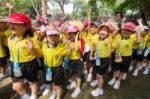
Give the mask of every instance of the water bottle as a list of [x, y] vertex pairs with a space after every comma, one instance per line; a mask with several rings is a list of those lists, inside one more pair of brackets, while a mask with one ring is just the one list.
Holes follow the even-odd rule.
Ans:
[[97, 54], [96, 59], [96, 66], [100, 66], [100, 59]]
[[21, 65], [20, 67], [19, 63], [14, 62], [14, 66], [13, 70], [15, 78], [16, 77], [21, 77], [22, 76]]
[[46, 74], [46, 79], [47, 81], [51, 81], [52, 79], [52, 72], [51, 68], [48, 68]]
[[64, 69], [68, 69], [68, 65], [69, 61], [68, 57], [64, 57], [63, 61], [63, 65]]
[[144, 57], [147, 57], [150, 52], [150, 48], [147, 48], [144, 53]]

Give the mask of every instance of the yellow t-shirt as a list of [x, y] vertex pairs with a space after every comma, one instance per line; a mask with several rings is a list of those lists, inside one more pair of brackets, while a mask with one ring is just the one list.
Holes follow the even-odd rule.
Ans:
[[99, 35], [97, 34], [93, 34], [89, 32], [88, 31], [87, 37], [85, 39], [85, 44], [87, 44], [90, 48], [91, 50], [93, 43], [94, 45], [94, 42], [98, 41], [99, 37]]
[[129, 39], [122, 39], [122, 38], [121, 34], [118, 34], [116, 38], [117, 39], [113, 41], [113, 46], [112, 44], [113, 48], [115, 48], [116, 53], [121, 55], [124, 56], [131, 56], [132, 55], [132, 51], [134, 44], [136, 40], [136, 34], [131, 35]]
[[111, 41], [110, 43], [111, 38], [109, 37], [104, 40], [99, 40], [96, 44], [95, 42], [96, 51], [98, 55], [98, 57], [103, 58], [107, 58], [111, 56]]
[[149, 33], [148, 33], [143, 37], [141, 37], [142, 39], [141, 43], [137, 44], [135, 41], [134, 46], [133, 48], [135, 49], [140, 48], [144, 49], [146, 46], [147, 41], [149, 36]]
[[3, 42], [2, 44], [3, 40], [2, 42], [2, 35], [1, 37], [2, 34], [0, 32], [0, 58], [7, 56], [5, 54], [5, 52], [3, 46]]
[[[21, 38], [17, 40], [16, 41], [13, 36], [9, 37], [8, 41], [8, 45], [10, 52], [10, 61], [14, 62], [18, 62], [18, 59], [20, 63], [27, 62], [28, 62], [34, 59], [35, 57], [32, 53], [31, 51], [26, 44], [27, 40], [29, 39], [33, 40], [35, 50], [38, 52], [38, 56], [41, 56], [42, 58], [42, 50], [41, 50], [39, 45], [37, 41], [38, 40], [36, 40], [33, 38], [31, 38], [27, 37], [23, 39]], [[19, 58], [18, 56], [19, 54]]]
[[[81, 56], [80, 51], [76, 51], [75, 48], [75, 43], [74, 42], [70, 44], [71, 50], [71, 52], [69, 56], [68, 56], [70, 60], [76, 60], [81, 58]], [[79, 40], [78, 43], [79, 49], [81, 49], [81, 42]]]
[[56, 67], [60, 66], [63, 62], [63, 58], [66, 54], [67, 56], [68, 51], [67, 46], [63, 44], [58, 43], [56, 47], [55, 48], [47, 47], [47, 42], [45, 42], [45, 44], [44, 42], [42, 46], [42, 50], [44, 57], [44, 62], [47, 66], [52, 67]]
[[149, 48], [150, 48], [150, 34], [149, 32], [148, 40], [146, 44], [146, 47]]
[[8, 38], [12, 35], [12, 31], [10, 29], [6, 29], [6, 30], [2, 32], [2, 38], [3, 36], [2, 40], [5, 47], [6, 46], [8, 45]]

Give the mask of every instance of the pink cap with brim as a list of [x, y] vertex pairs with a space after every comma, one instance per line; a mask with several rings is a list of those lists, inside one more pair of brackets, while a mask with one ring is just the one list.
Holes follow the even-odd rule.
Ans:
[[83, 26], [85, 30], [89, 25], [88, 22], [84, 22]]
[[78, 32], [79, 30], [77, 26], [70, 25], [68, 28], [68, 33]]
[[136, 25], [134, 23], [130, 22], [126, 22], [125, 24], [124, 22], [123, 29], [132, 30], [130, 31], [135, 31], [136, 27]]
[[54, 34], [58, 35], [61, 33], [57, 30], [51, 29], [53, 30], [48, 30], [46, 33], [46, 35], [56, 35]]
[[13, 23], [24, 24], [24, 22], [21, 22], [13, 18], [10, 18], [8, 19], [10, 23]]
[[15, 13], [13, 14], [12, 14], [10, 18], [7, 20], [11, 23], [14, 23], [23, 24], [27, 26], [28, 27], [32, 26], [31, 25], [31, 21], [29, 17], [25, 14], [21, 13]]
[[0, 22], [8, 22], [8, 18], [0, 18]]

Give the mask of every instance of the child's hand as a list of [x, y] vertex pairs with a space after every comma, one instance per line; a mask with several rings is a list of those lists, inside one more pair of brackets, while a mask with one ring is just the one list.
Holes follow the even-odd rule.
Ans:
[[34, 45], [33, 40], [29, 39], [26, 41], [26, 44], [30, 50], [33, 50], [34, 49]]
[[142, 23], [142, 19], [137, 19], [137, 21], [139, 24]]

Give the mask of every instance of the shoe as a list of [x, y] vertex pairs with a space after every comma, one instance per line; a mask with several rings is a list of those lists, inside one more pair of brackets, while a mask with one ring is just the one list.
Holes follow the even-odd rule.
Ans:
[[116, 81], [116, 78], [112, 78], [108, 83], [108, 85], [112, 86]]
[[56, 95], [56, 92], [54, 90], [49, 98], [50, 99], [55, 99]]
[[30, 99], [30, 96], [27, 94], [26, 94], [22, 96], [21, 95], [20, 99]]
[[38, 95], [30, 95], [32, 96], [28, 99], [38, 99], [37, 96]]
[[120, 81], [117, 80], [114, 85], [114, 89], [119, 89], [120, 85]]
[[133, 73], [133, 76], [137, 77], [138, 73], [138, 70], [136, 68]]
[[47, 88], [43, 91], [42, 96], [44, 96], [48, 95], [48, 94], [50, 90]]
[[97, 88], [91, 92], [91, 95], [94, 96], [94, 97], [103, 95], [103, 89]]
[[88, 74], [87, 78], [87, 82], [91, 82], [92, 78], [92, 74]]
[[90, 84], [92, 87], [96, 87], [98, 84], [98, 80], [95, 80], [90, 83]]
[[143, 74], [148, 75], [149, 71], [149, 69], [147, 67], [144, 72], [143, 73]]
[[0, 73], [0, 80], [3, 80], [5, 76], [4, 74]]
[[70, 85], [67, 86], [67, 89], [70, 90], [77, 87], [76, 83], [74, 82], [76, 81], [72, 81]]
[[125, 80], [127, 78], [127, 74], [125, 73], [123, 76], [122, 80]]
[[129, 67], [129, 71], [132, 71], [133, 70], [133, 66], [132, 65]]
[[78, 96], [81, 92], [80, 88], [76, 88], [72, 94], [71, 95], [72, 99], [73, 98], [79, 97]]

